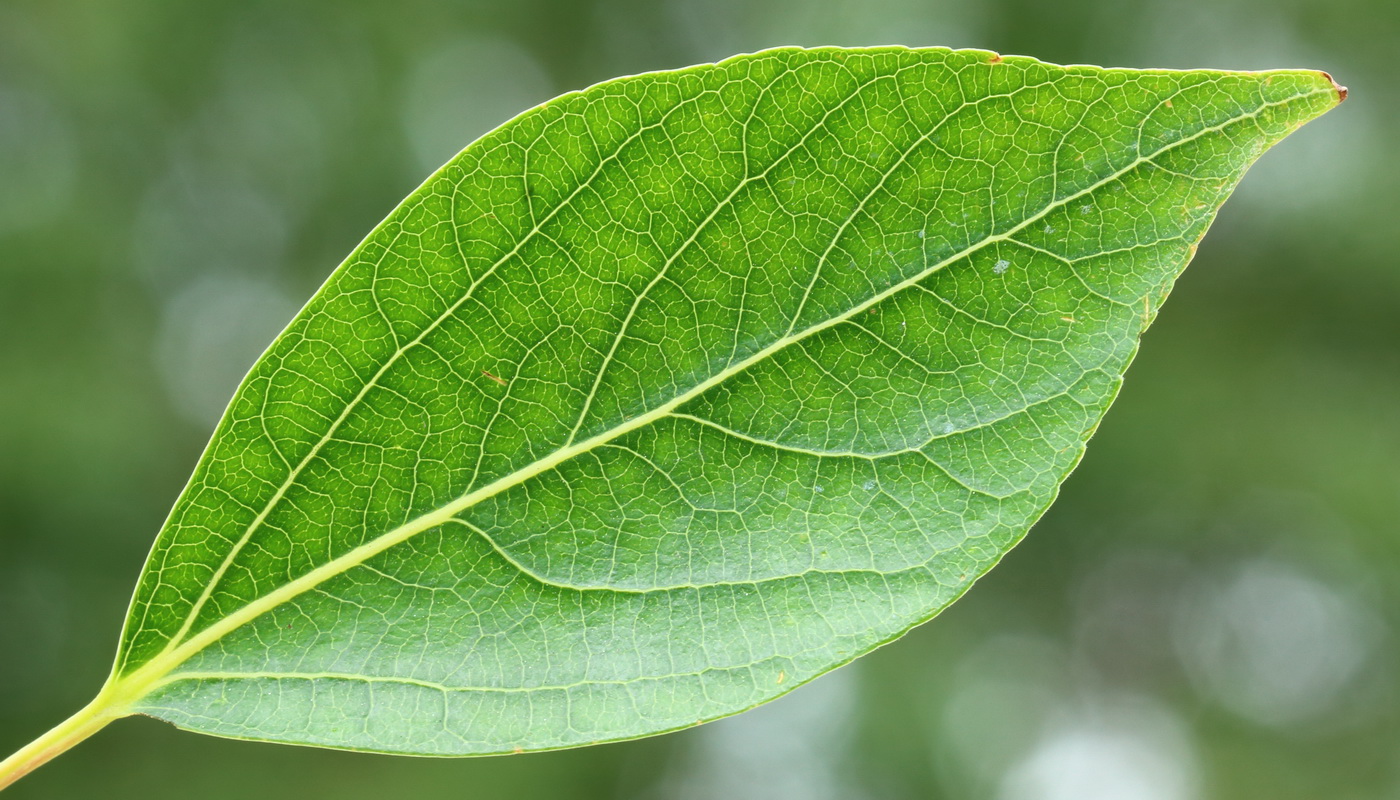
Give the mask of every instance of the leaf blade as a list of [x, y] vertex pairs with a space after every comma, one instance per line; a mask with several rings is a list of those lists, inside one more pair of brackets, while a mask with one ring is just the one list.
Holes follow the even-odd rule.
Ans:
[[944, 608], [1015, 543], [1049, 504], [1111, 400], [1143, 329], [1233, 183], [1265, 146], [1336, 102], [1318, 74], [1169, 73], [1063, 68], [967, 50], [770, 51], [713, 65], [610, 82], [532, 110], [463, 151], [366, 239], [250, 373], [153, 551], [124, 635], [117, 676], [145, 694], [132, 708], [210, 733], [384, 751], [453, 754], [550, 748], [655, 733], [750, 707], [899, 635]]

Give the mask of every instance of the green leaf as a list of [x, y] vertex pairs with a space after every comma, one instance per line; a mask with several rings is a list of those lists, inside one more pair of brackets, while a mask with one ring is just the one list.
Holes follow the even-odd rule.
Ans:
[[225, 736], [389, 752], [458, 755], [565, 747], [671, 730], [751, 708], [889, 641], [942, 610], [1007, 553], [1051, 502], [1116, 393], [1139, 340], [1222, 201], [1263, 150], [1339, 101], [1341, 90], [1322, 72], [1118, 71], [1053, 65], [978, 51], [880, 49], [773, 50], [700, 67], [613, 80], [528, 111], [468, 147], [417, 190], [353, 252], [248, 374], [154, 546], [130, 609], [113, 678], [105, 693], [114, 708]]

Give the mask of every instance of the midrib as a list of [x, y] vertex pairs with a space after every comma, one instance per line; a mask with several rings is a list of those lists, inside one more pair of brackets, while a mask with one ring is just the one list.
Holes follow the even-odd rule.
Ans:
[[185, 661], [234, 630], [336, 576], [417, 535], [452, 520], [457, 514], [593, 449], [664, 418], [689, 401], [791, 345], [843, 323], [939, 271], [992, 244], [1007, 241], [1053, 211], [1095, 191], [1176, 148], [1240, 122], [1258, 117], [1266, 110], [1332, 91], [1325, 89], [1261, 105], [1253, 111], [1204, 128], [1145, 155], [1075, 193], [1047, 204], [1044, 208], [1004, 232], [985, 237], [841, 313], [793, 334], [786, 335], [657, 407], [583, 441], [574, 443], [423, 515], [337, 557], [238, 609], [114, 682], [125, 690], [116, 693], [129, 705], [135, 703], [150, 687]]

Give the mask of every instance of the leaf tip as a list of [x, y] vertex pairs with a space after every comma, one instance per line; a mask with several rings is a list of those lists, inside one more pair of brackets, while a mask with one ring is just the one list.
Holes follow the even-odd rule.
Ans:
[[1331, 74], [1325, 71], [1319, 71], [1320, 75], [1325, 78], [1330, 82], [1338, 97], [1339, 104], [1347, 99], [1349, 92], [1348, 88], [1338, 83]]

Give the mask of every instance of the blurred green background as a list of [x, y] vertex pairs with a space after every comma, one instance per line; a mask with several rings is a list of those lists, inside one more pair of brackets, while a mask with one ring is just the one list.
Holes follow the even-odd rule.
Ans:
[[148, 547], [241, 373], [357, 240], [434, 168], [479, 134], [538, 101], [617, 75], [686, 65], [779, 44], [940, 44], [1115, 66], [1327, 69], [1352, 88], [1350, 101], [1265, 156], [1227, 207], [1154, 328], [1119, 400], [1057, 504], [1021, 547], [950, 612], [898, 642], [761, 710], [672, 736], [559, 753], [477, 760], [415, 760], [216, 740], [143, 719], [120, 722], [16, 786], [7, 797], [352, 798], [986, 798], [998, 800], [1194, 800], [1198, 798], [1400, 798], [1400, 221], [1400, 169], [1393, 132], [1400, 129], [1400, 5], [1384, 0], [720, 0], [575, 0], [191, 3], [151, 0], [0, 0], [0, 751], [9, 752], [87, 702], [106, 675], [129, 594]]

